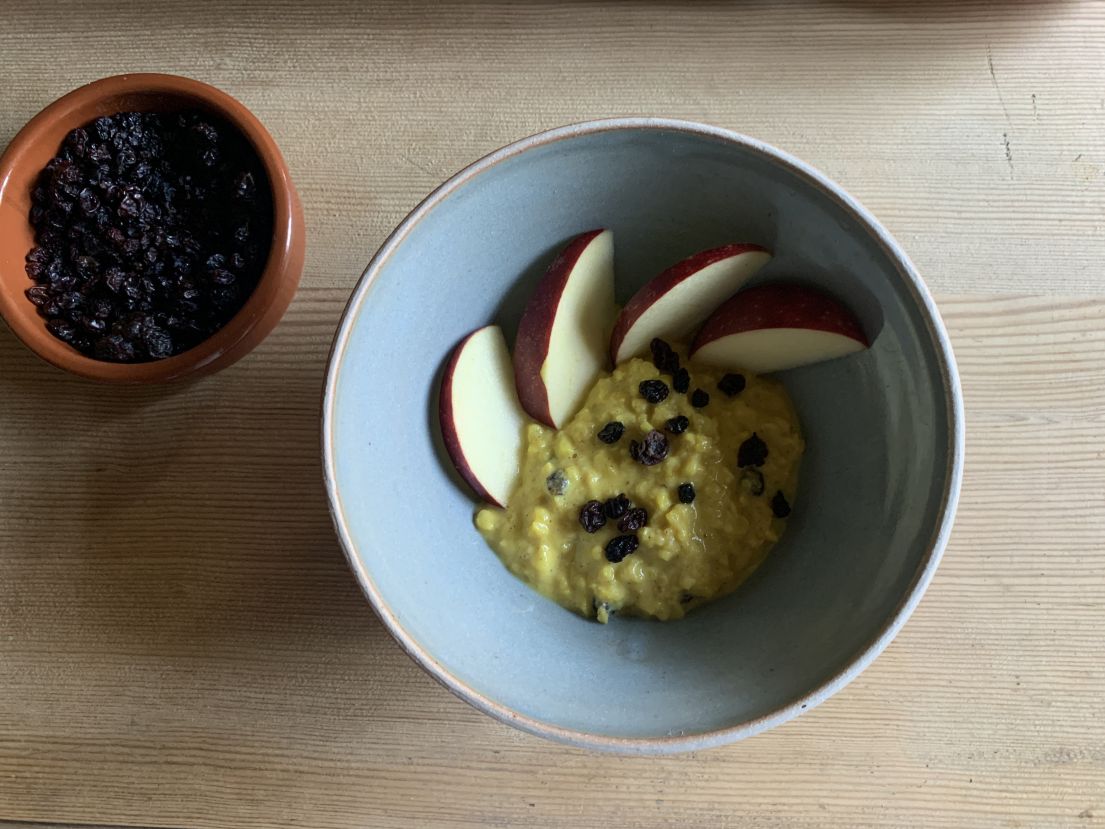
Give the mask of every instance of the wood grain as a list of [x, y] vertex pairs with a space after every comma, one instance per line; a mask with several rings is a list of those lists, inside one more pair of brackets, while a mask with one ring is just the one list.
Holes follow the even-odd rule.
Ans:
[[[311, 239], [304, 284], [286, 320], [250, 358], [214, 378], [170, 389], [102, 389], [42, 366], [0, 327], [0, 826], [357, 827], [1084, 827], [1105, 825], [1105, 232], [1105, 4], [1073, 2], [888, 2], [845, 0], [787, 4], [704, 2], [363, 3], [343, 0], [214, 3], [8, 0], [0, 29], [0, 142], [61, 91], [127, 69], [177, 71], [220, 85], [245, 101], [277, 135], [304, 198]], [[509, 140], [560, 123], [633, 112], [701, 119], [767, 139], [824, 169], [869, 206], [905, 244], [936, 292], [958, 354], [968, 410], [968, 464], [959, 519], [945, 561], [919, 610], [887, 652], [846, 691], [793, 723], [734, 747], [667, 759], [611, 758], [558, 747], [500, 726], [451, 697], [399, 652], [362, 599], [334, 541], [320, 481], [317, 423], [323, 364], [336, 320], [366, 259], [408, 209], [450, 172]]]

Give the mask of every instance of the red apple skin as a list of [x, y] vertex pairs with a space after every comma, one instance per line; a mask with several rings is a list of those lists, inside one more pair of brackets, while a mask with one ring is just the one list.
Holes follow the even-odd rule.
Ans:
[[600, 228], [583, 233], [571, 240], [551, 264], [533, 292], [523, 313], [516, 336], [513, 357], [516, 388], [522, 408], [537, 421], [549, 427], [556, 428], [551, 413], [545, 384], [541, 377], [541, 370], [548, 355], [554, 319], [568, 278], [577, 261], [588, 246], [604, 229]]
[[505, 506], [491, 496], [477, 478], [463, 452], [454, 417], [452, 400], [453, 382], [456, 367], [465, 346], [469, 340], [483, 329], [478, 329], [465, 337], [454, 349], [445, 367], [439, 397], [439, 422], [445, 447], [457, 471], [480, 499], [499, 507]]
[[746, 331], [779, 328], [794, 328], [823, 331], [847, 336], [869, 347], [869, 342], [854, 314], [834, 297], [805, 285], [769, 283], [738, 292], [715, 311], [706, 322], [692, 344], [691, 355], [704, 345], [722, 337]]
[[622, 310], [617, 319], [611, 337], [611, 363], [617, 364], [617, 353], [626, 334], [639, 317], [661, 297], [675, 286], [704, 268], [721, 260], [747, 252], [771, 253], [760, 245], [740, 243], [742, 244], [729, 244], [697, 253], [681, 261], [648, 282], [634, 295]]

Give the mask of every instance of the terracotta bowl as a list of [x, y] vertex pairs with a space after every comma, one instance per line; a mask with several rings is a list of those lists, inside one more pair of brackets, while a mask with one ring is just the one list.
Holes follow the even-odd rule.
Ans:
[[[163, 382], [211, 373], [231, 365], [260, 343], [280, 320], [294, 296], [302, 271], [305, 252], [305, 229], [302, 208], [284, 160], [271, 135], [251, 112], [227, 93], [193, 79], [163, 74], [132, 74], [106, 78], [83, 86], [54, 102], [27, 123], [0, 157], [0, 314], [22, 342], [47, 362], [85, 378], [116, 383], [144, 383]], [[35, 244], [29, 218], [32, 188], [41, 170], [56, 153], [68, 132], [101, 116], [124, 111], [170, 111], [195, 108], [220, 116], [239, 130], [249, 141], [261, 160], [271, 185], [274, 210], [273, 239], [267, 263], [254, 291], [239, 312], [220, 330], [190, 350], [163, 360], [129, 364], [110, 363], [85, 356], [48, 332], [43, 319], [23, 292], [33, 284], [25, 272], [25, 257]]]

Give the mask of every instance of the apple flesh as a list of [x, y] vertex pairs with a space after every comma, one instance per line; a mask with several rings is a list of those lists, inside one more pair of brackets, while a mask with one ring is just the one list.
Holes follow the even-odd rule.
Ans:
[[560, 428], [578, 411], [586, 394], [602, 371], [608, 367], [608, 337], [615, 314], [612, 232], [598, 228], [574, 238], [550, 265], [530, 298], [520, 322], [514, 350], [514, 373], [518, 396], [524, 410], [537, 421], [554, 428]]
[[653, 338], [684, 340], [726, 299], [734, 294], [771, 258], [771, 254], [760, 246], [749, 244], [730, 244], [695, 254], [665, 271], [646, 284], [629, 300], [616, 321], [610, 343], [610, 353], [615, 365], [627, 359], [646, 353]]
[[807, 286], [788, 284], [766, 284], [740, 292], [719, 307], [704, 325], [692, 345], [691, 359], [723, 368], [764, 373], [786, 370], [833, 359], [860, 351], [869, 346], [860, 324], [851, 311], [833, 297]]
[[470, 334], [456, 347], [447, 364], [441, 386], [439, 405], [439, 418], [444, 444], [458, 472], [482, 499], [504, 508], [516, 485], [520, 470], [524, 426], [527, 418], [519, 403], [515, 389], [510, 355], [501, 329], [497, 326], [486, 326]]

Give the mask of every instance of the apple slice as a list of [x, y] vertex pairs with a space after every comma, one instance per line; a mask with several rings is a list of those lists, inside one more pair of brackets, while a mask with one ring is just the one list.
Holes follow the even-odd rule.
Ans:
[[533, 418], [551, 427], [560, 428], [580, 407], [586, 394], [604, 368], [608, 367], [607, 340], [615, 314], [612, 232], [597, 228], [574, 238], [551, 264], [535, 289], [521, 318], [514, 349], [514, 376], [521, 405]]
[[766, 284], [738, 293], [717, 309], [704, 325], [692, 345], [691, 359], [724, 368], [748, 370], [757, 373], [780, 371], [836, 358], [860, 351], [869, 345], [859, 322], [851, 312], [835, 298], [806, 286], [791, 284]]
[[527, 418], [519, 403], [514, 385], [510, 355], [501, 328], [492, 325], [481, 328], [470, 334], [455, 348], [446, 367], [440, 392], [439, 419], [445, 446], [458, 472], [480, 497], [500, 507], [505, 506], [516, 485], [520, 470], [524, 426]]
[[689, 337], [695, 328], [726, 299], [734, 294], [771, 258], [771, 254], [760, 246], [749, 244], [730, 244], [695, 254], [665, 271], [643, 286], [628, 302], [616, 321], [610, 343], [610, 353], [615, 364], [646, 352], [652, 339], [656, 337], [679, 340]]

